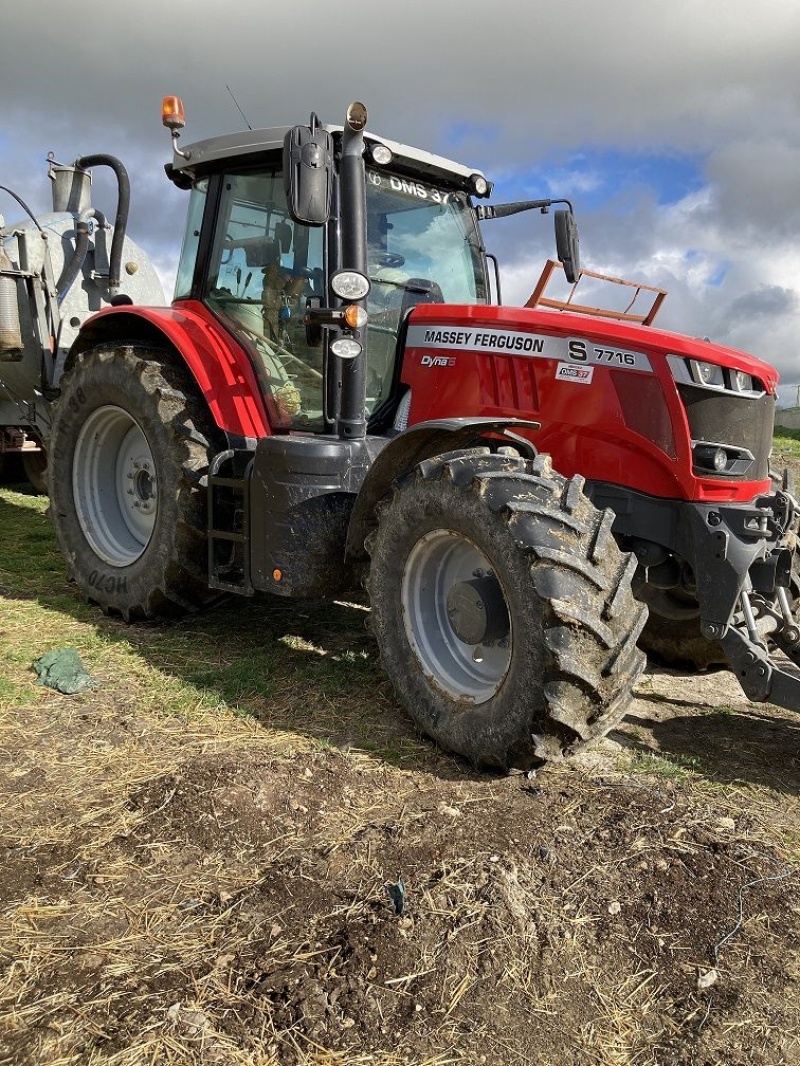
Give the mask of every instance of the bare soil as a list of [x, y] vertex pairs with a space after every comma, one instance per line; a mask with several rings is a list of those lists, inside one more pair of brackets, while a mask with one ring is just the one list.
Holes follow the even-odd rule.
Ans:
[[[175, 714], [165, 703], [172, 677], [190, 668], [165, 665], [161, 627], [128, 627], [89, 611], [86, 625], [106, 639], [124, 637], [163, 671], [165, 702], [143, 697], [138, 679], [94, 662], [95, 688], [70, 698], [41, 688], [0, 715], [0, 1065], [186, 1063], [265, 1066], [443, 1066], [450, 1063], [769, 1066], [800, 1063], [799, 851], [800, 727], [791, 713], [748, 703], [727, 671], [688, 677], [655, 668], [645, 675], [621, 730], [579, 760], [503, 777], [479, 774], [415, 736], [379, 672], [361, 606], [231, 605], [178, 625], [199, 659], [227, 663], [294, 634], [292, 658], [277, 661], [274, 695], [218, 688], [218, 707]], [[10, 609], [27, 595], [0, 571], [3, 600]], [[26, 677], [30, 665], [6, 654], [7, 676]], [[307, 672], [309, 656], [333, 672], [320, 682]], [[37, 598], [50, 611], [54, 593], [43, 586]]]

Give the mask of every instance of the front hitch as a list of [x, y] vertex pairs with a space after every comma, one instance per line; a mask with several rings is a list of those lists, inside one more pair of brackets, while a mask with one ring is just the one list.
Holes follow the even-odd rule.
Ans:
[[[757, 702], [769, 702], [786, 709], [800, 712], [800, 672], [788, 669], [773, 662], [763, 645], [754, 642], [745, 630], [731, 625], [721, 642], [730, 665], [748, 699]], [[798, 648], [781, 642], [786, 653], [800, 655]]]

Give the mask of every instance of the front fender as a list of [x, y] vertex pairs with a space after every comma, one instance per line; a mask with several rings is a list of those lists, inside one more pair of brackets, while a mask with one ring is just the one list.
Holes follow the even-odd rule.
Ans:
[[513, 427], [529, 430], [540, 429], [540, 423], [521, 419], [465, 418], [450, 418], [416, 424], [389, 440], [375, 459], [362, 485], [352, 511], [347, 534], [346, 551], [348, 560], [365, 558], [364, 540], [375, 521], [374, 517], [376, 505], [390, 490], [393, 482], [425, 459], [448, 452], [469, 448], [486, 442], [490, 435], [503, 437], [522, 454], [532, 458], [537, 451], [529, 441], [513, 433]]
[[269, 435], [271, 431], [256, 375], [245, 353], [219, 324], [209, 316], [197, 313], [191, 303], [176, 307], [144, 307], [127, 305], [105, 308], [84, 323], [69, 354], [67, 368], [79, 352], [102, 345], [141, 344], [176, 352], [187, 368], [202, 394], [218, 427], [233, 436], [252, 439]]

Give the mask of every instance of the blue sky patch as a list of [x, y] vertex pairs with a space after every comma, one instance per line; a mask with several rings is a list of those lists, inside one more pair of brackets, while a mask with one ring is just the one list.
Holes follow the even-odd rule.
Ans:
[[617, 210], [623, 210], [626, 199], [648, 196], [660, 207], [676, 203], [705, 185], [704, 157], [700, 155], [680, 155], [666, 152], [630, 153], [617, 150], [589, 148], [539, 161], [534, 168], [524, 172], [519, 168], [506, 173], [498, 183], [498, 191], [504, 200], [562, 196], [569, 199], [585, 211], [615, 205]]

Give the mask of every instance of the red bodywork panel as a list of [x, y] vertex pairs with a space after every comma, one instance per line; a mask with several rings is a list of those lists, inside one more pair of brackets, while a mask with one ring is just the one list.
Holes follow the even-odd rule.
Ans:
[[214, 419], [221, 429], [245, 438], [259, 438], [271, 434], [270, 424], [257, 377], [247, 354], [204, 305], [198, 301], [187, 300], [170, 307], [145, 307], [125, 305], [103, 309], [84, 324], [84, 328], [101, 329], [108, 326], [118, 338], [124, 338], [126, 331], [122, 321], [117, 325], [107, 321], [121, 316], [134, 317], [149, 323], [161, 332], [181, 354], [204, 396]]
[[[614, 483], [656, 496], [699, 501], [747, 501], [770, 489], [770, 480], [738, 481], [699, 477], [693, 474], [688, 422], [667, 357], [688, 357], [741, 370], [761, 380], [768, 394], [775, 396], [778, 374], [772, 367], [742, 352], [660, 330], [572, 313], [510, 307], [429, 304], [416, 307], [410, 320], [401, 380], [413, 388], [409, 425], [441, 417], [516, 416], [541, 422], [541, 430], [527, 434], [539, 450], [550, 453], [559, 472], [567, 476], [579, 473], [587, 479]], [[580, 345], [570, 354], [570, 341], [586, 341], [594, 364], [582, 363]]]

